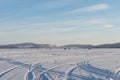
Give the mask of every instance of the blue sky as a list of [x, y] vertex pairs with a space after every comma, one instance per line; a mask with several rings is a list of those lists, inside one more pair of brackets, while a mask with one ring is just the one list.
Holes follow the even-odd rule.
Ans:
[[60, 45], [67, 44], [99, 44], [120, 42], [120, 15], [119, 17], [120, 12], [119, 7], [120, 9], [120, 0], [0, 0], [0, 44], [16, 43], [27, 42], [44, 43]]

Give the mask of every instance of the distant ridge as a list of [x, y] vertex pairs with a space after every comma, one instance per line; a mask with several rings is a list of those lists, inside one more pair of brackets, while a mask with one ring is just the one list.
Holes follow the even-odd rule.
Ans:
[[85, 45], [77, 44], [73, 44], [71, 45], [65, 45], [60, 47], [63, 48], [90, 48], [94, 46], [92, 45]]
[[82, 48], [120, 48], [120, 43], [107, 44], [95, 45], [88, 45], [84, 44], [86, 45], [77, 44], [65, 45], [58, 47], [56, 45], [44, 44], [37, 44], [30, 42], [26, 42], [26, 43], [12, 44], [4, 45], [0, 45], [0, 49], [23, 49], [36, 48], [52, 48], [50, 49], [55, 48], [79, 48], [77, 49]]
[[34, 48], [50, 48], [57, 47], [55, 45], [43, 44], [37, 44], [29, 42], [27, 43], [23, 43], [15, 44], [1, 45], [0, 44], [0, 49], [21, 49]]
[[112, 44], [105, 44], [94, 46], [92, 47], [95, 48], [120, 48], [120, 43], [114, 43]]
[[61, 46], [64, 48], [120, 48], [120, 43], [115, 43], [111, 44], [107, 44], [95, 45], [82, 45], [78, 44], [68, 45]]

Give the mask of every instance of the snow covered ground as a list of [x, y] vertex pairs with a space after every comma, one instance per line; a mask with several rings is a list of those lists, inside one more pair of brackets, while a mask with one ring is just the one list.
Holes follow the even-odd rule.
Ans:
[[57, 49], [47, 50], [49, 49], [39, 49], [41, 50], [33, 49], [1, 49], [0, 52], [0, 80], [120, 80], [120, 49], [90, 49], [92, 50], [86, 49], [73, 49], [69, 50]]

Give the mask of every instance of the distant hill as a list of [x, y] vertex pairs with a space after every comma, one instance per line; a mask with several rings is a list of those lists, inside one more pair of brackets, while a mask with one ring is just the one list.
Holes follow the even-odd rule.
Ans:
[[120, 43], [115, 43], [111, 44], [107, 44], [97, 45], [80, 45], [78, 44], [68, 45], [60, 46], [63, 48], [120, 48]]
[[41, 44], [29, 43], [21, 43], [17, 44], [12, 44], [4, 45], [0, 45], [0, 49], [11, 49], [16, 48], [17, 49], [21, 49], [34, 48], [52, 48], [57, 46], [53, 45], [45, 44]]
[[107, 44], [97, 45], [87, 45], [75, 44], [69, 45], [65, 45], [58, 47], [55, 45], [46, 44], [42, 44], [28, 43], [20, 43], [18, 44], [12, 44], [4, 45], [0, 45], [0, 49], [24, 49], [35, 48], [39, 48], [37, 49], [42, 48], [50, 48], [48, 49], [55, 48], [75, 48], [73, 49], [80, 48], [120, 48], [120, 43]]
[[95, 48], [120, 48], [120, 43], [114, 43], [112, 44], [105, 44], [94, 46], [92, 47]]
[[90, 45], [82, 45], [78, 44], [74, 44], [72, 45], [65, 45], [60, 47], [63, 48], [90, 48], [94, 46]]

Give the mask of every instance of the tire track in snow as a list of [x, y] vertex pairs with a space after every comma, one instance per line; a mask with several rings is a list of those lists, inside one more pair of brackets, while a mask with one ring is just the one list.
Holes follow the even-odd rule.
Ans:
[[118, 75], [120, 75], [120, 68], [119, 68], [114, 72]]
[[92, 77], [84, 76], [84, 75], [72, 74], [72, 79], [68, 79], [71, 80], [81, 80], [79, 79], [88, 80], [104, 80], [102, 79]]
[[[50, 80], [54, 80], [51, 75], [49, 75], [50, 72], [51, 73], [63, 76], [64, 77], [65, 77], [65, 73], [55, 70], [52, 69], [55, 69], [61, 66], [66, 65], [66, 64], [57, 65], [47, 69], [42, 67], [41, 65], [37, 64], [36, 63], [36, 67], [32, 68], [26, 75], [26, 80], [45, 80], [43, 79], [48, 80], [46, 79]], [[68, 64], [68, 63], [67, 62], [67, 64]], [[39, 71], [39, 69], [40, 69], [40, 70]], [[36, 73], [38, 74], [35, 74]], [[33, 75], [34, 74], [36, 75]], [[30, 79], [30, 77], [31, 77], [31, 78]], [[48, 73], [48, 72], [49, 72], [49, 73]]]
[[91, 65], [87, 62], [85, 62], [81, 64], [80, 67], [82, 69], [88, 72], [93, 73], [99, 75], [107, 77], [105, 78], [108, 79], [112, 78], [114, 80], [120, 80], [120, 78], [114, 73], [108, 70], [105, 70], [97, 68]]
[[27, 72], [25, 76], [25, 80], [36, 80], [36, 76], [38, 76], [38, 73], [43, 72], [45, 69], [39, 64], [37, 64], [33, 65], [35, 66], [29, 67], [29, 71]]
[[[80, 68], [82, 70], [84, 70], [90, 73], [90, 74], [93, 73], [93, 74], [103, 76], [107, 78], [105, 79], [109, 79], [108, 80], [112, 78], [114, 80], [120, 80], [120, 78], [118, 78], [118, 76], [114, 74], [114, 73], [107, 70], [100, 69], [93, 66], [89, 64], [87, 63], [89, 62], [83, 62], [85, 63], [81, 63], [80, 65], [73, 65], [73, 67], [68, 70], [68, 71], [64, 73], [56, 70], [53, 70], [64, 65], [65, 65], [67, 64], [57, 65], [52, 67], [47, 69], [48, 68], [44, 68], [40, 65], [37, 65], [37, 67], [33, 67], [33, 69], [28, 72], [26, 78], [26, 80], [56, 80], [53, 78], [53, 74], [54, 75], [61, 76], [65, 78], [65, 80], [77, 80], [81, 79], [86, 80], [105, 80], [101, 78], [97, 78], [90, 76], [86, 76], [78, 74], [75, 74], [73, 73], [75, 69]], [[52, 75], [50, 75], [51, 73]]]
[[103, 80], [101, 79], [90, 77], [85, 76], [78, 74], [73, 74], [74, 70], [80, 67], [77, 65], [71, 68], [71, 69], [67, 71], [66, 76], [66, 80], [77, 80], [75, 79], [79, 80], [78, 79], [91, 80]]
[[75, 66], [73, 67], [66, 72], [66, 80], [72, 80], [72, 72], [78, 67]]
[[33, 80], [33, 74], [30, 70], [30, 72], [27, 72], [26, 77], [26, 79], [24, 80]]
[[[48, 77], [52, 80], [54, 79], [49, 75], [48, 71], [49, 72], [59, 73], [61, 73], [52, 69], [54, 69], [64, 65], [65, 65], [67, 64], [63, 64], [61, 65], [57, 65], [52, 67], [48, 69], [43, 71], [42, 73], [38, 74], [37, 79], [39, 79], [43, 77], [44, 77], [48, 78], [45, 76], [48, 75]], [[45, 80], [47, 80], [46, 78]], [[46, 74], [47, 75], [45, 75], [45, 74]]]
[[20, 66], [16, 66], [12, 68], [0, 73], [0, 78], [11, 71], [19, 67]]

